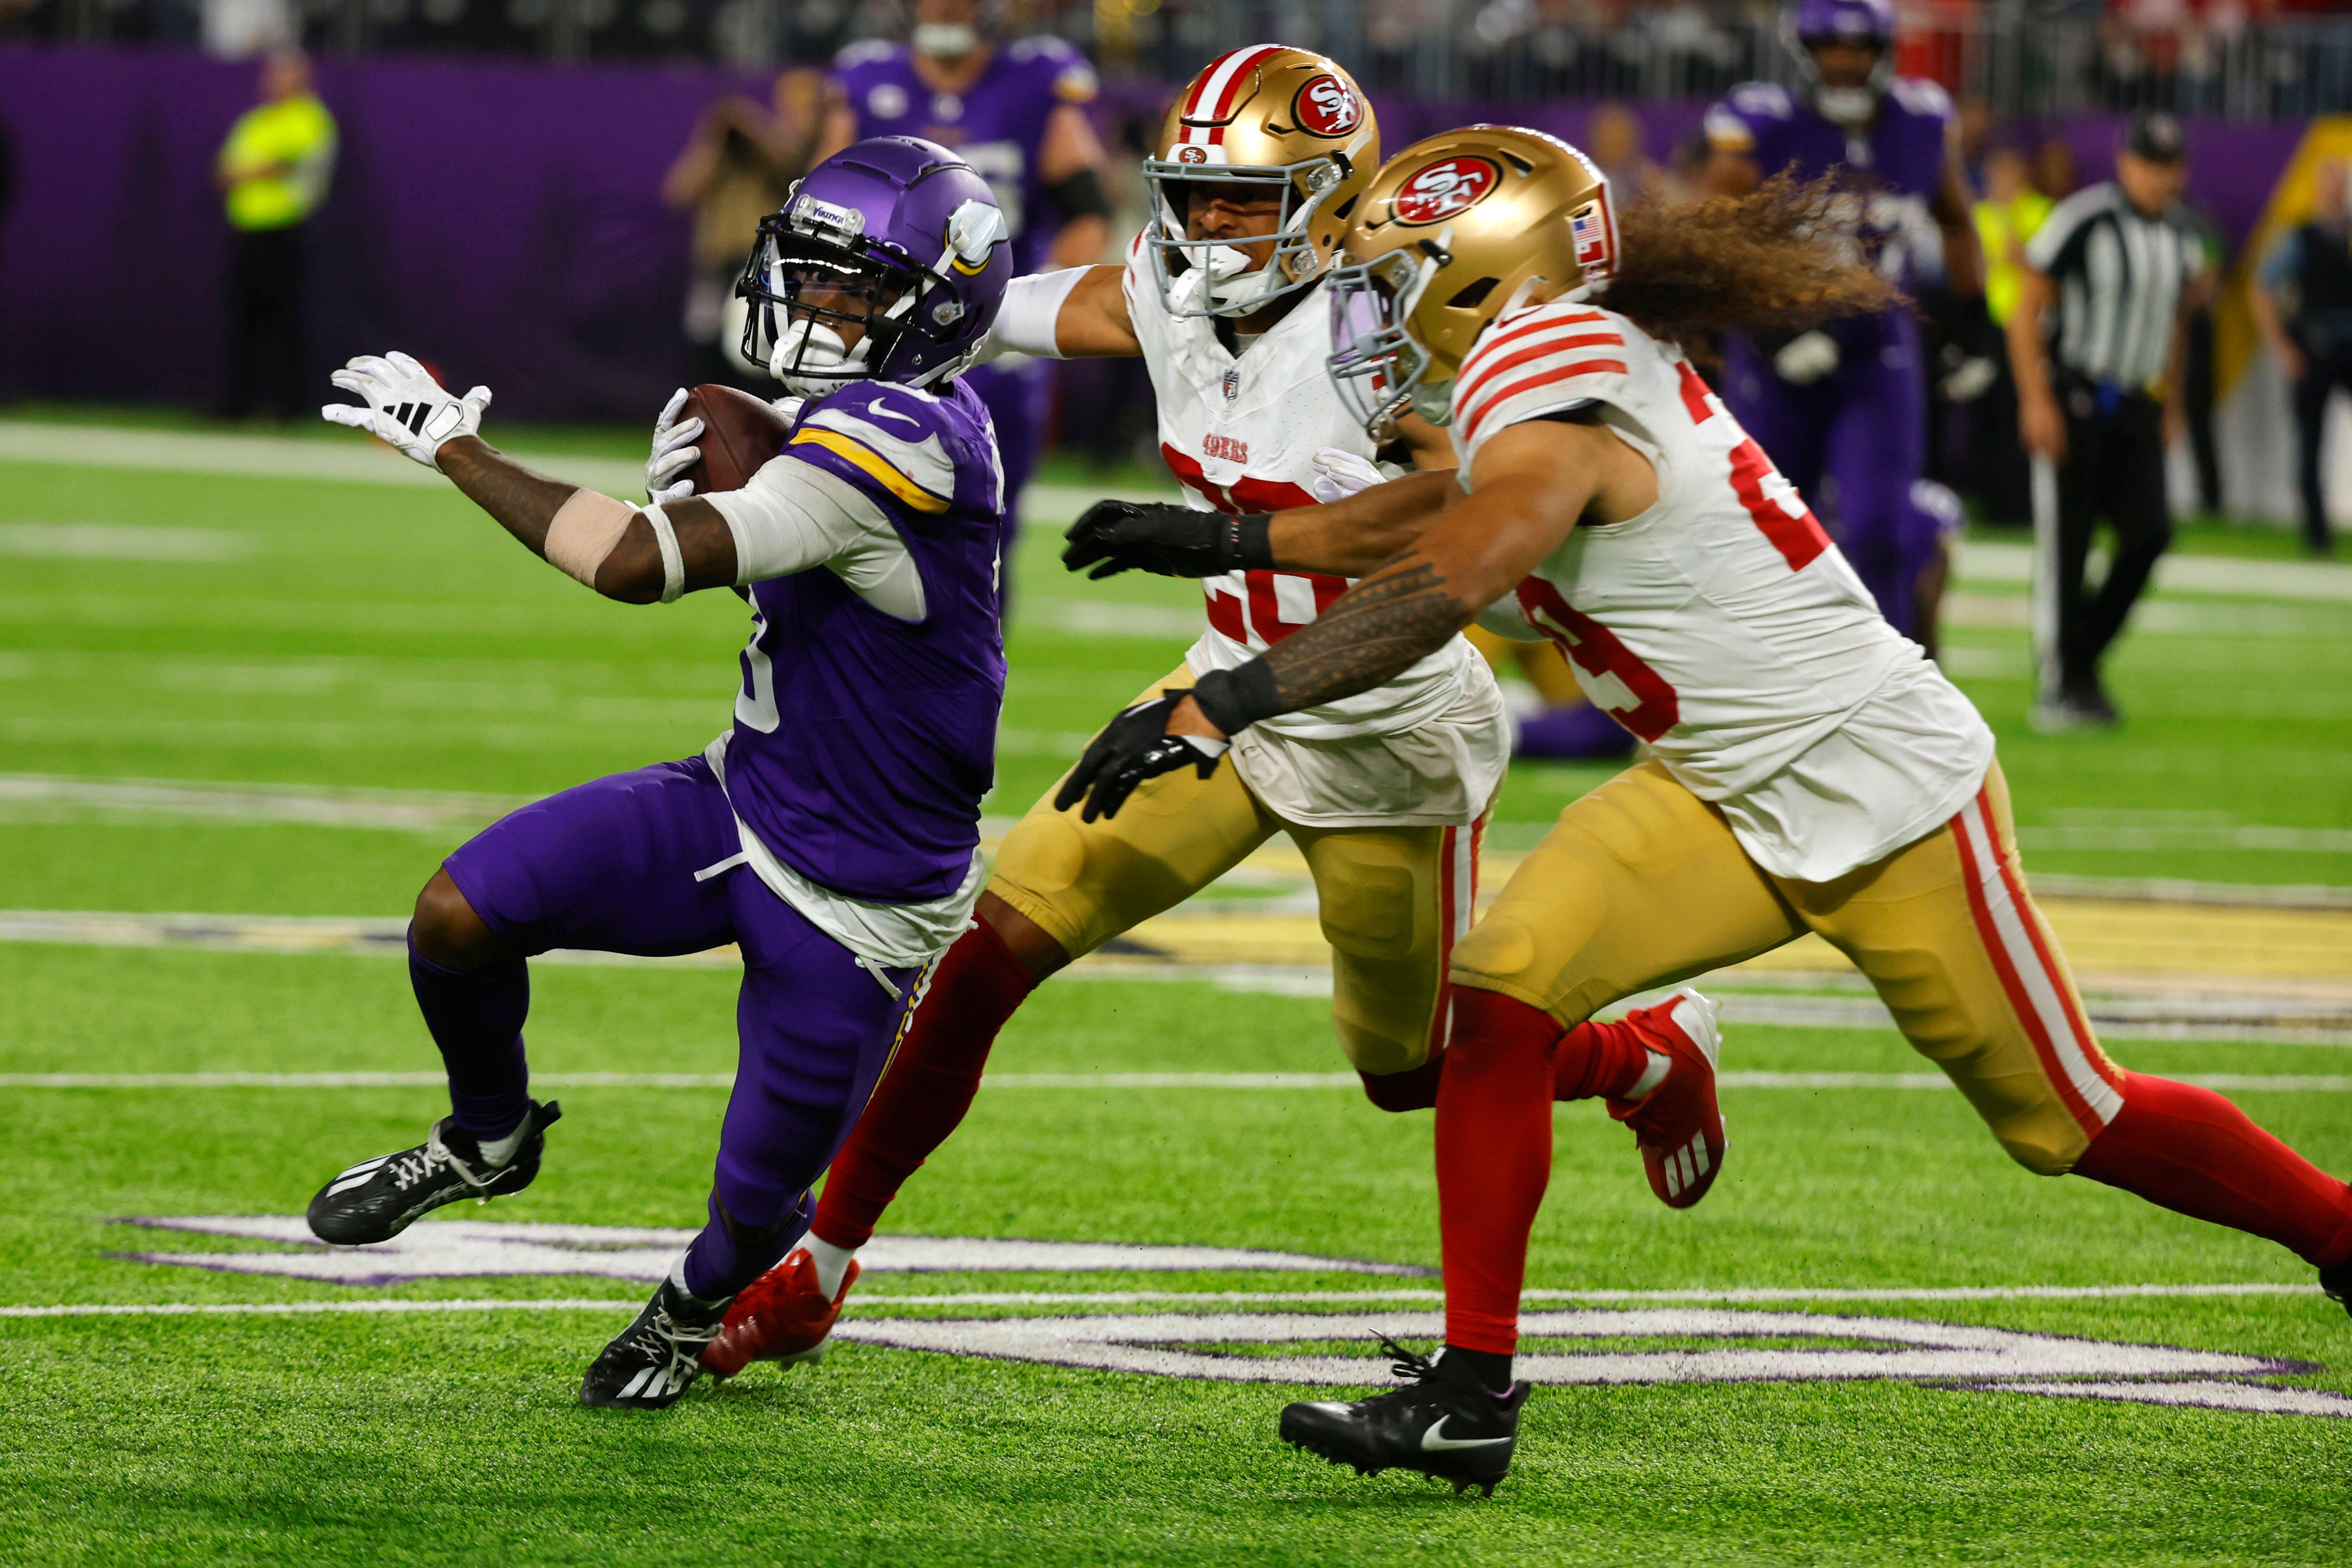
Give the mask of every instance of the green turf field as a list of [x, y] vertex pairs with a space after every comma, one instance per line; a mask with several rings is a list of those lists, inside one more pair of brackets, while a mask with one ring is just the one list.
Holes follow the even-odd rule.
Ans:
[[[1426, 1340], [1434, 1279], [1436, 1244], [1427, 1116], [1381, 1116], [1348, 1088], [1311, 983], [1076, 973], [1044, 990], [1010, 1029], [971, 1120], [892, 1213], [904, 1236], [1271, 1249], [1297, 1266], [1192, 1268], [1184, 1255], [871, 1275], [824, 1365], [706, 1385], [660, 1416], [583, 1411], [572, 1402], [585, 1362], [644, 1297], [627, 1235], [451, 1230], [450, 1226], [688, 1227], [698, 1223], [731, 1048], [731, 978], [722, 968], [539, 966], [531, 1055], [568, 1111], [529, 1194], [420, 1225], [414, 1278], [345, 1285], [302, 1275], [320, 1255], [263, 1238], [341, 1164], [413, 1141], [443, 1105], [400, 965], [382, 955], [155, 946], [129, 921], [119, 942], [0, 939], [0, 1562], [832, 1563], [2315, 1562], [2352, 1557], [2352, 1425], [2328, 1401], [2352, 1395], [2352, 1325], [2284, 1255], [2086, 1184], [2023, 1175], [1887, 1029], [1732, 1022], [1729, 1168], [1702, 1208], [1675, 1215], [1651, 1200], [1625, 1135], [1591, 1105], [1560, 1110], [1557, 1168], [1529, 1274], [1538, 1355], [1649, 1356], [1538, 1390], [1511, 1479], [1490, 1502], [1394, 1475], [1364, 1481], [1276, 1444], [1273, 1415], [1303, 1385], [1230, 1380], [1264, 1358], [1366, 1354], [1376, 1327]], [[743, 612], [724, 594], [644, 610], [604, 604], [530, 559], [453, 493], [397, 482], [0, 461], [0, 937], [57, 912], [397, 919], [439, 856], [509, 800], [699, 748], [726, 722]], [[2120, 652], [2113, 684], [2132, 721], [2112, 736], [2034, 737], [2014, 546], [1997, 542], [1958, 588], [1949, 664], [2000, 731], [2032, 869], [2122, 886], [2161, 877], [2238, 889], [2352, 889], [2352, 593], [2330, 572], [2246, 579], [2197, 563], [2288, 563], [2268, 536], [2207, 531]], [[1022, 559], [996, 816], [1025, 809], [1097, 721], [1181, 658], [1194, 599], [1179, 584], [1062, 580], [1041, 527]], [[2351, 1031], [2222, 1028], [2109, 1043], [2135, 1069], [2224, 1077], [2253, 1114], [2332, 1170], [2352, 1170]], [[1519, 846], [1605, 769], [1515, 772], [1496, 840]], [[610, 463], [633, 437], [534, 433], [531, 444]], [[1124, 1333], [1175, 1352], [1183, 1376], [1121, 1370]], [[1066, 516], [1088, 478], [1057, 469], [1035, 510]]]

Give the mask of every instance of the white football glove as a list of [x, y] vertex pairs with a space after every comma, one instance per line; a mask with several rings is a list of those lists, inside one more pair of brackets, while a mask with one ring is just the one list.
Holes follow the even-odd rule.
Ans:
[[1835, 371], [1840, 363], [1841, 354], [1837, 342], [1825, 332], [1816, 330], [1799, 334], [1783, 346], [1774, 357], [1774, 367], [1780, 379], [1793, 385], [1809, 385]]
[[383, 356], [363, 355], [352, 360], [329, 377], [332, 384], [364, 399], [365, 405], [327, 405], [320, 411], [327, 421], [370, 432], [424, 466], [436, 468], [436, 454], [442, 444], [457, 437], [476, 434], [493, 394], [486, 385], [476, 385], [461, 398], [453, 397], [416, 359], [394, 351]]
[[1339, 448], [1327, 447], [1319, 449], [1312, 461], [1317, 471], [1307, 487], [1318, 503], [1330, 504], [1370, 487], [1386, 482], [1388, 478], [1376, 465], [1354, 454]]
[[700, 459], [700, 448], [693, 444], [704, 431], [704, 422], [698, 417], [678, 420], [677, 416], [688, 395], [687, 389], [677, 389], [656, 418], [646, 475], [649, 501], [656, 503], [681, 500], [694, 494], [690, 480], [675, 477]]

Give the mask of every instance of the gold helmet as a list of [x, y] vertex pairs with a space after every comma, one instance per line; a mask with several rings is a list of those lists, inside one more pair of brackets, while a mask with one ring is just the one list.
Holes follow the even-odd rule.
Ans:
[[[1343, 226], [1379, 164], [1380, 144], [1374, 111], [1346, 70], [1321, 55], [1281, 46], [1259, 44], [1223, 54], [1193, 78], [1171, 109], [1153, 157], [1143, 163], [1155, 213], [1145, 237], [1163, 302], [1173, 315], [1242, 316], [1311, 282], [1328, 268]], [[1243, 250], [1224, 240], [1187, 238], [1188, 187], [1219, 184], [1239, 194], [1279, 192], [1283, 202], [1269, 259], [1254, 270]]]
[[1327, 363], [1344, 401], [1377, 440], [1408, 407], [1440, 426], [1450, 422], [1449, 391], [1464, 359], [1492, 320], [1530, 299], [1591, 298], [1602, 290], [1617, 267], [1619, 238], [1607, 180], [1583, 153], [1555, 138], [1519, 127], [1476, 125], [1426, 138], [1382, 165], [1340, 237], [1342, 253], [1329, 280], [1334, 352]]

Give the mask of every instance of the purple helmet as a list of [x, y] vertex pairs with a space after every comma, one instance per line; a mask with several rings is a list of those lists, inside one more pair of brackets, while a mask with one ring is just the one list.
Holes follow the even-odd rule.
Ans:
[[[742, 352], [796, 393], [814, 395], [854, 380], [882, 380], [919, 386], [955, 375], [970, 363], [998, 311], [1013, 268], [1009, 228], [986, 182], [946, 148], [919, 138], [892, 136], [862, 140], [824, 161], [794, 185], [781, 210], [764, 218], [736, 292], [750, 303]], [[860, 329], [845, 347], [845, 327]]]
[[[1798, 0], [1789, 18], [1789, 34], [1806, 98], [1825, 119], [1852, 129], [1867, 122], [1875, 112], [1877, 101], [1894, 78], [1894, 43], [1896, 23], [1893, 0]], [[1864, 85], [1833, 86], [1822, 82], [1812, 47], [1832, 42], [1874, 46], [1879, 53]]]
[[1792, 33], [1801, 41], [1835, 39], [1848, 42], [1890, 44], [1895, 36], [1895, 15], [1892, 0], [1798, 0], [1790, 22]]

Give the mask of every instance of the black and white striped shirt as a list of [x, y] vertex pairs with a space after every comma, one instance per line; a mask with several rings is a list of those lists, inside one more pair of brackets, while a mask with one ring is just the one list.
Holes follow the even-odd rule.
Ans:
[[2058, 290], [2053, 353], [2060, 365], [2089, 379], [2133, 391], [2147, 391], [2165, 374], [2182, 291], [2205, 266], [2203, 249], [2186, 216], [2176, 205], [2152, 220], [2133, 206], [2116, 182], [2085, 188], [2058, 205], [2024, 247], [2027, 262], [2053, 279]]

